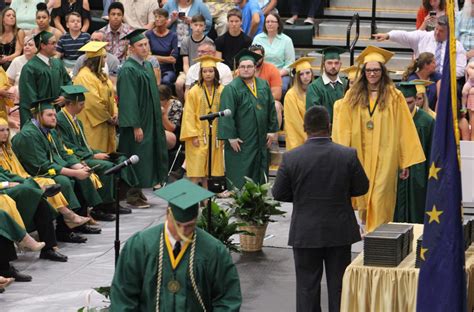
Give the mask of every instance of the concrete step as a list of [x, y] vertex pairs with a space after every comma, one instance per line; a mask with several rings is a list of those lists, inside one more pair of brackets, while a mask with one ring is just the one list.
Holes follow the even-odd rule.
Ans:
[[[399, 0], [395, 1], [391, 0], [377, 0], [376, 4], [376, 8], [381, 10], [385, 10], [400, 11], [400, 7], [403, 10], [412, 10], [417, 11], [421, 5], [421, 1], [405, 0]], [[371, 8], [373, 2], [369, 0], [330, 0], [330, 6], [333, 7], [359, 8]]]
[[[318, 26], [318, 35], [325, 37], [336, 36], [345, 37], [347, 33], [347, 28], [351, 20], [337, 20], [333, 19], [331, 20], [325, 19], [320, 22]], [[385, 33], [395, 29], [398, 30], [402, 30], [411, 31], [416, 29], [416, 26], [414, 22], [397, 22], [399, 23], [382, 21], [376, 24], [377, 28], [377, 32], [381, 33]], [[362, 37], [369, 38], [371, 34], [371, 25], [370, 21], [362, 20], [360, 23], [360, 36]], [[356, 34], [356, 25], [354, 24], [351, 29], [351, 37], [354, 38]]]
[[[333, 6], [331, 2], [331, 7], [329, 7], [324, 9], [324, 17], [350, 17], [357, 13], [364, 18], [370, 18], [372, 15], [371, 2], [365, 0], [365, 5], [360, 7], [340, 6]], [[395, 9], [387, 9], [377, 8], [376, 13], [376, 18], [389, 19], [397, 19], [410, 20], [415, 21], [416, 19], [417, 9], [410, 9], [412, 8], [402, 9], [399, 8]], [[392, 1], [394, 5], [398, 5], [398, 1]], [[421, 2], [416, 1], [417, 4]]]
[[[357, 48], [362, 49], [370, 45], [380, 47], [386, 49], [396, 49], [407, 50], [407, 48], [396, 43], [391, 41], [386, 41], [380, 42], [373, 40], [368, 36], [363, 36], [361, 35], [358, 41], [355, 46]], [[343, 47], [346, 46], [346, 35], [342, 36], [315, 36], [313, 39], [313, 46], [321, 47], [334, 46], [339, 46]]]

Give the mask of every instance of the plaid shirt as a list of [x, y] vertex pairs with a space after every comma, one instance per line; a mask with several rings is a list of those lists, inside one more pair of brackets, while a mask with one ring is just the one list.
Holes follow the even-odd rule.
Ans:
[[127, 49], [129, 42], [128, 40], [120, 40], [120, 37], [130, 33], [134, 29], [126, 23], [122, 23], [120, 27], [116, 32], [112, 31], [109, 24], [99, 30], [105, 33], [105, 39], [108, 43], [106, 47], [106, 51], [116, 56], [120, 61], [122, 63], [126, 60]]
[[466, 18], [463, 16], [462, 12], [459, 12], [456, 17], [456, 22], [455, 31], [456, 37], [461, 43], [466, 51], [474, 49], [474, 17]]

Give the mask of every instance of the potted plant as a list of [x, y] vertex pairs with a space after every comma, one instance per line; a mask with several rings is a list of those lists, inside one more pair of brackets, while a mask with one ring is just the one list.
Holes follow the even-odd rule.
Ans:
[[232, 196], [234, 202], [230, 205], [234, 210], [235, 216], [248, 224], [238, 227], [242, 230], [254, 234], [240, 233], [240, 240], [241, 250], [250, 252], [262, 250], [263, 241], [268, 223], [275, 221], [270, 218], [275, 215], [282, 215], [286, 213], [278, 209], [281, 203], [275, 200], [268, 194], [271, 187], [270, 183], [266, 183], [261, 185], [255, 183], [251, 178], [245, 177], [246, 182], [240, 190], [235, 189]]
[[[210, 234], [219, 240], [227, 247], [229, 251], [234, 252], [238, 252], [240, 251], [237, 244], [234, 241], [232, 237], [235, 234], [245, 233], [246, 232], [238, 228], [247, 224], [240, 222], [230, 221], [233, 216], [230, 208], [225, 209], [221, 208], [216, 202], [212, 201], [211, 204], [211, 218], [212, 226]], [[202, 212], [198, 220], [197, 226], [205, 230], [209, 229], [208, 228], [207, 211], [207, 207], [205, 207]]]

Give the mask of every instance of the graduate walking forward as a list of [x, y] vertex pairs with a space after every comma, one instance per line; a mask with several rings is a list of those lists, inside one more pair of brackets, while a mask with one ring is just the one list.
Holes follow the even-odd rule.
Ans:
[[19, 84], [20, 102], [20, 116], [21, 128], [33, 117], [30, 110], [33, 102], [47, 98], [54, 98], [54, 104], [62, 104], [64, 100], [60, 88], [61, 86], [71, 84], [71, 80], [61, 60], [53, 57], [56, 53], [56, 38], [51, 32], [43, 31], [34, 36], [34, 40], [38, 53], [26, 63], [21, 72]]
[[137, 233], [128, 240], [120, 255], [111, 287], [111, 311], [156, 311], [177, 312], [212, 311], [239, 312], [242, 301], [238, 274], [229, 252], [222, 243], [203, 230], [195, 227], [199, 209], [199, 202], [212, 196], [214, 194], [185, 179], [181, 179], [155, 192], [155, 194], [169, 202], [166, 222]]
[[118, 76], [117, 88], [119, 100], [119, 129], [120, 137], [118, 150], [129, 157], [135, 154], [139, 156], [140, 162], [135, 167], [139, 182], [136, 189], [130, 190], [127, 202], [133, 206], [142, 207], [149, 206], [146, 198], [141, 191], [141, 188], [149, 188], [163, 182], [167, 173], [168, 165], [168, 154], [164, 129], [162, 123], [161, 107], [158, 88], [152, 65], [146, 59], [150, 52], [148, 41], [143, 34], [143, 30], [138, 29], [120, 39], [129, 41], [129, 48], [130, 56], [123, 65]]
[[238, 64], [239, 74], [231, 83], [224, 88], [221, 97], [221, 110], [229, 109], [233, 112], [231, 117], [220, 118], [218, 126], [218, 138], [225, 141], [225, 160], [226, 176], [231, 190], [233, 186], [240, 188], [244, 185], [244, 176], [251, 178], [257, 183], [264, 183], [268, 177], [269, 165], [269, 148], [276, 137], [276, 133], [279, 129], [273, 97], [268, 82], [255, 77], [255, 64], [263, 56], [243, 49], [235, 58]]

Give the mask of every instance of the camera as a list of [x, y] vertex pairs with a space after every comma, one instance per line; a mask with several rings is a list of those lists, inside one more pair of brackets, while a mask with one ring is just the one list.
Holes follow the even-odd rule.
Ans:
[[430, 11], [429, 13], [430, 17], [436, 17], [436, 11]]
[[183, 18], [184, 18], [186, 14], [184, 13], [186, 12], [179, 12], [178, 14], [178, 18], [182, 19]]

